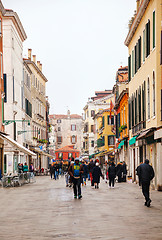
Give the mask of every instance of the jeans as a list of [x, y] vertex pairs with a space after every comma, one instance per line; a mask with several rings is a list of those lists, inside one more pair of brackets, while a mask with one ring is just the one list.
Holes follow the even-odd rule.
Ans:
[[74, 192], [74, 196], [79, 196], [77, 197], [81, 196], [81, 179], [80, 178], [78, 179], [73, 178], [73, 184]]
[[150, 182], [142, 182], [142, 192], [145, 198], [146, 202], [149, 200], [150, 200], [149, 195]]

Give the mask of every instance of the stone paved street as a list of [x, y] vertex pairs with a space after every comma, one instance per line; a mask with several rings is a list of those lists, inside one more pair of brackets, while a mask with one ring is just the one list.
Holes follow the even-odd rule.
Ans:
[[89, 181], [87, 186], [82, 188], [83, 196], [82, 200], [73, 200], [72, 189], [65, 187], [64, 176], [59, 181], [51, 180], [49, 176], [41, 176], [36, 178], [36, 183], [15, 188], [0, 189], [0, 240], [22, 240], [31, 239], [35, 240], [70, 239], [118, 239], [133, 240], [131, 239], [162, 240], [162, 192], [151, 191], [152, 202], [152, 206], [148, 208], [144, 206], [144, 200], [140, 189], [136, 184], [126, 183], [116, 184], [115, 189], [108, 189], [108, 186], [102, 181], [100, 189], [92, 189]]

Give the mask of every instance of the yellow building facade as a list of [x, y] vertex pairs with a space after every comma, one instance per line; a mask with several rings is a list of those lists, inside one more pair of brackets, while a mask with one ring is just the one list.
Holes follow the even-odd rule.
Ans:
[[128, 60], [129, 82], [129, 131], [130, 163], [133, 180], [136, 180], [136, 175], [135, 171], [137, 166], [147, 158], [149, 159], [155, 171], [155, 178], [153, 184], [159, 190], [162, 186], [162, 160], [160, 155], [161, 151], [161, 142], [162, 133], [157, 139], [153, 138], [156, 133], [162, 127], [162, 119], [161, 112], [162, 108], [161, 103], [162, 94], [161, 96], [162, 81], [161, 68], [162, 70], [161, 55], [161, 50], [160, 48], [162, 39], [161, 32], [162, 8], [162, 0], [142, 0], [144, 1], [137, 0], [137, 9], [136, 13], [129, 24], [129, 31], [125, 43], [128, 48], [129, 56]]

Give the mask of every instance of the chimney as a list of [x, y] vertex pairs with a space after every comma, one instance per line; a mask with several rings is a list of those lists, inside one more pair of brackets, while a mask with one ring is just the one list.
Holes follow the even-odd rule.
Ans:
[[140, 5], [140, 0], [136, 0], [136, 11], [137, 13]]
[[33, 61], [36, 65], [36, 55], [33, 55]]
[[28, 49], [28, 59], [31, 60], [31, 57], [32, 49]]
[[42, 64], [40, 64], [40, 70], [42, 73]]
[[37, 61], [37, 66], [40, 70], [40, 61]]

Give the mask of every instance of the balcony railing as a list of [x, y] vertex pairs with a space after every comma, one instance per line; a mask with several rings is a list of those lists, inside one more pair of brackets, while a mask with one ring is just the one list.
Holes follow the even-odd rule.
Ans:
[[137, 124], [133, 127], [132, 128], [132, 133], [134, 134], [138, 132], [138, 131], [142, 131], [141, 130], [146, 128], [146, 121], [141, 121], [141, 122]]

